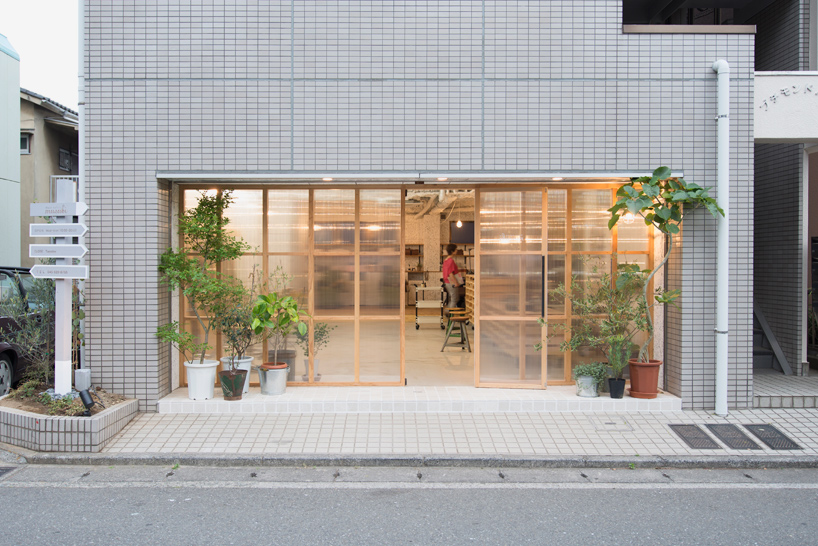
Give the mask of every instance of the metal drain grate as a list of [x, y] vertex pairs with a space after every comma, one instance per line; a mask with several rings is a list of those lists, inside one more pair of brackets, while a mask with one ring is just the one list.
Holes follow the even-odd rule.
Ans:
[[802, 449], [800, 446], [791, 440], [772, 425], [742, 425], [748, 430], [769, 447], [774, 450], [793, 450]]
[[720, 449], [720, 446], [701, 429], [696, 425], [668, 425], [688, 446], [694, 449]]
[[706, 426], [713, 434], [730, 448], [735, 449], [762, 449], [759, 445], [742, 432], [736, 425], [730, 424], [707, 424]]
[[10, 472], [16, 469], [16, 467], [0, 467], [0, 477], [1, 477]]

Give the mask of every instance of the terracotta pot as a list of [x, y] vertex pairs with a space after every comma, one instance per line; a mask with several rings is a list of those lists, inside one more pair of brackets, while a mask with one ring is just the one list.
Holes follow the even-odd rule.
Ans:
[[658, 387], [659, 371], [662, 364], [662, 360], [650, 360], [647, 363], [641, 362], [637, 359], [630, 359], [629, 362], [631, 387], [629, 393], [631, 397], [645, 399], [652, 399], [657, 397], [658, 393]]

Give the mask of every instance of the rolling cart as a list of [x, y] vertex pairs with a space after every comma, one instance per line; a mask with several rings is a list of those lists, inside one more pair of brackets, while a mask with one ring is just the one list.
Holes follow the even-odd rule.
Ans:
[[[419, 330], [421, 321], [426, 322], [426, 320], [438, 322], [441, 329], [445, 329], [443, 313], [443, 288], [439, 286], [438, 287], [416, 286], [416, 293], [415, 316], [415, 327]], [[418, 309], [439, 309], [440, 313], [439, 318], [435, 316], [418, 316]]]

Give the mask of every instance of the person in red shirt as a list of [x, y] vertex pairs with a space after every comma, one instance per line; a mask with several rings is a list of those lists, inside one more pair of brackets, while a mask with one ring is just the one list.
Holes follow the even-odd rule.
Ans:
[[457, 246], [450, 242], [446, 247], [447, 256], [443, 263], [442, 270], [444, 285], [449, 296], [448, 307], [457, 307], [460, 300], [460, 287], [463, 283], [459, 270], [455, 262], [454, 257], [457, 251]]

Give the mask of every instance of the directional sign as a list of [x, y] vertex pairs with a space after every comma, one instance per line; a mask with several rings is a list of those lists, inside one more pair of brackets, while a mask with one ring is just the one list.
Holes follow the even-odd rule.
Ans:
[[82, 216], [88, 209], [87, 205], [83, 202], [68, 202], [66, 203], [34, 203], [30, 204], [30, 215], [46, 217], [55, 216]]
[[30, 271], [33, 277], [38, 278], [65, 279], [85, 279], [88, 275], [88, 267], [76, 265], [34, 265]]
[[87, 233], [88, 229], [84, 224], [30, 224], [30, 237], [79, 237]]
[[45, 244], [31, 244], [29, 257], [34, 258], [82, 258], [88, 251], [84, 245], [76, 244], [59, 244], [55, 245]]

